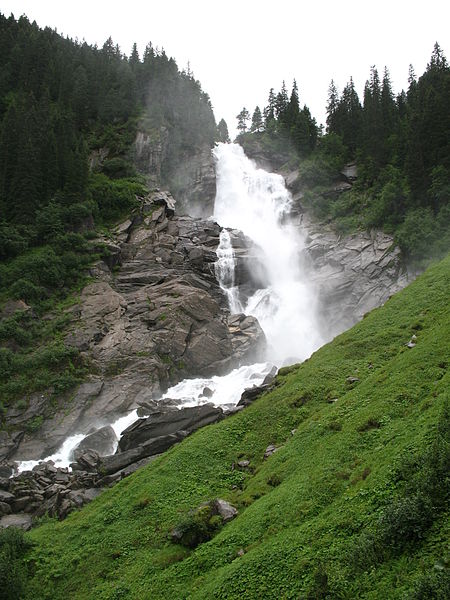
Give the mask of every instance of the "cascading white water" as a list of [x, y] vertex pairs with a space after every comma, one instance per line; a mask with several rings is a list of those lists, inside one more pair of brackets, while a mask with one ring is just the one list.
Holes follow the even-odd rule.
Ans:
[[[229, 232], [223, 229], [217, 251], [216, 276], [229, 301], [230, 309], [233, 313], [243, 312], [257, 316], [269, 342], [268, 360], [278, 365], [305, 359], [323, 343], [317, 331], [315, 315], [315, 297], [300, 268], [299, 253], [303, 243], [302, 232], [292, 226], [288, 221], [291, 199], [281, 176], [258, 169], [245, 155], [241, 147], [235, 144], [221, 144], [214, 150], [217, 161], [217, 192], [214, 217], [221, 226], [240, 230], [254, 242], [260, 250], [260, 262], [268, 283], [267, 287], [257, 290], [243, 307], [239, 299], [239, 290], [235, 283], [235, 259]], [[268, 362], [240, 367], [225, 376], [185, 380], [169, 389], [163, 397], [178, 400], [180, 406], [194, 406], [210, 401], [218, 407], [237, 404], [244, 389], [261, 384], [273, 365]], [[87, 434], [76, 433], [68, 437], [57, 452], [43, 460], [53, 460], [57, 467], [69, 467], [74, 449]], [[111, 423], [118, 436], [138, 418], [135, 410]], [[18, 471], [32, 469], [40, 460], [18, 462]], [[206, 386], [214, 393], [211, 397], [204, 396], [203, 391]]]
[[243, 312], [243, 308], [239, 298], [239, 291], [235, 284], [235, 260], [234, 253], [229, 232], [225, 228], [220, 233], [219, 245], [216, 251], [218, 259], [215, 265], [215, 271], [216, 277], [222, 290], [225, 294], [228, 300], [230, 310], [233, 314]]
[[[299, 253], [304, 244], [304, 233], [290, 223], [288, 218], [292, 200], [282, 177], [258, 168], [246, 157], [242, 148], [236, 144], [219, 144], [214, 151], [217, 162], [217, 192], [213, 218], [223, 227], [239, 229], [254, 242], [260, 251], [260, 260], [268, 286], [256, 291], [243, 308], [243, 312], [253, 315], [258, 319], [266, 335], [269, 345], [268, 359], [280, 365], [305, 359], [324, 342], [320, 337], [316, 316], [316, 298], [313, 289], [302, 272]], [[238, 299], [230, 303], [230, 310], [237, 312], [242, 310]], [[222, 285], [226, 287], [226, 280], [222, 280]]]

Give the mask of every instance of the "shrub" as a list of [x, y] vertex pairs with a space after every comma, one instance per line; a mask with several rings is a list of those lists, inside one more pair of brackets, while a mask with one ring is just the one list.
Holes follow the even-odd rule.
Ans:
[[22, 530], [15, 528], [0, 529], [0, 593], [2, 600], [19, 600], [24, 597], [24, 592], [27, 575], [22, 560], [26, 552], [31, 545], [26, 539]]
[[218, 514], [214, 501], [201, 506], [187, 515], [172, 531], [170, 535], [172, 540], [182, 545], [192, 549], [205, 542], [211, 539], [221, 526], [223, 522], [222, 517]]
[[23, 300], [28, 303], [37, 303], [47, 296], [44, 288], [40, 286], [36, 285], [30, 281], [24, 278], [19, 278], [10, 288], [10, 294], [12, 298], [19, 300], [19, 299]]

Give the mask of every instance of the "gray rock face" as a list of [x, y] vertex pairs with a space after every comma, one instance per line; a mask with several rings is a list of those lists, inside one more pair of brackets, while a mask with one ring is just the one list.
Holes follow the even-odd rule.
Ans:
[[[301, 257], [311, 282], [315, 286], [319, 300], [317, 311], [323, 326], [322, 336], [326, 339], [330, 339], [356, 323], [367, 313], [386, 302], [390, 296], [404, 288], [410, 282], [410, 277], [402, 260], [399, 248], [395, 246], [392, 237], [380, 231], [363, 231], [344, 236], [340, 236], [328, 225], [315, 221], [304, 210], [302, 203], [302, 191], [298, 186], [298, 171], [283, 174], [287, 185], [293, 194], [293, 203], [292, 216], [301, 230], [306, 233], [305, 245]], [[327, 193], [337, 196], [350, 189], [357, 176], [357, 165], [352, 163], [345, 166], [341, 174], [342, 180], [335, 182]]]
[[316, 225], [304, 218], [304, 224], [308, 232], [304, 254], [309, 265], [309, 274], [316, 287], [319, 299], [318, 311], [325, 326], [323, 334], [329, 339], [353, 325], [367, 313], [386, 302], [389, 297], [406, 286], [409, 281], [409, 276], [402, 262], [399, 249], [395, 247], [392, 238], [380, 231], [355, 233], [341, 238], [331, 230]]
[[73, 452], [73, 456], [74, 460], [78, 460], [78, 458], [88, 450], [93, 450], [97, 452], [99, 456], [105, 456], [113, 454], [116, 449], [118, 440], [114, 430], [111, 426], [105, 426], [85, 437], [77, 446]]
[[[44, 415], [45, 421], [37, 433], [0, 434], [0, 458], [18, 460], [42, 459], [56, 451], [67, 436], [75, 432], [88, 433], [94, 422], [97, 427], [108, 424], [123, 414], [160, 396], [169, 386], [189, 376], [219, 374], [258, 358], [265, 349], [265, 337], [255, 318], [242, 315], [230, 317], [226, 302], [215, 276], [216, 249], [221, 229], [215, 222], [174, 215], [175, 201], [169, 193], [158, 190], [142, 200], [141, 210], [118, 226], [108, 244], [115, 249], [113, 264], [98, 263], [93, 270], [94, 281], [82, 290], [79, 303], [70, 309], [72, 324], [64, 342], [78, 349], [92, 364], [97, 374], [77, 389], [70, 399], [60, 398], [60, 409], [49, 414], [48, 394], [39, 394], [29, 399], [27, 409], [10, 409], [6, 420], [19, 430], [22, 424], [37, 415]], [[114, 277], [110, 267], [116, 265]]]
[[[138, 447], [142, 447], [149, 444], [153, 439], [166, 446], [164, 438], [175, 434], [185, 436], [199, 428], [223, 418], [223, 411], [210, 404], [206, 404], [201, 406], [183, 408], [152, 415], [145, 419], [138, 420], [125, 430], [119, 443], [119, 447], [121, 451], [125, 451]], [[155, 454], [164, 451], [155, 444]]]
[[187, 208], [191, 216], [208, 217], [212, 215], [214, 211], [214, 204], [216, 193], [216, 184], [215, 163], [213, 158], [211, 148], [205, 147], [196, 154], [191, 156], [186, 157], [172, 178], [174, 184], [173, 188], [180, 212], [187, 212]]
[[159, 184], [161, 177], [161, 167], [167, 152], [169, 133], [165, 127], [161, 127], [155, 137], [155, 133], [151, 136], [144, 131], [138, 131], [134, 145], [134, 162], [138, 170], [148, 178], [149, 183]]
[[[216, 189], [215, 164], [210, 147], [205, 146], [193, 154], [186, 155], [179, 163], [178, 167], [170, 174], [170, 185], [177, 202], [177, 210], [178, 214], [186, 213], [189, 206], [189, 215], [196, 217], [208, 217], [213, 214]], [[134, 160], [136, 167], [141, 174], [145, 176], [150, 185], [160, 185], [162, 167], [167, 155], [167, 149], [170, 142], [170, 132], [163, 126], [159, 131], [151, 135], [142, 130], [138, 131], [134, 145]]]

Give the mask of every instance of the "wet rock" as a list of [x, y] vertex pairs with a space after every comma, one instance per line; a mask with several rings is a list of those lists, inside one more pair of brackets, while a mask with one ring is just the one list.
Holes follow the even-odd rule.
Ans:
[[240, 399], [237, 405], [239, 407], [244, 407], [249, 405], [255, 400], [261, 396], [264, 392], [269, 390], [271, 384], [264, 384], [260, 386], [255, 386], [251, 388], [247, 388], [242, 394]]
[[75, 461], [88, 450], [94, 450], [100, 456], [106, 456], [114, 453], [117, 445], [118, 440], [114, 430], [111, 426], [105, 426], [90, 434], [83, 439], [73, 451], [73, 457]]
[[10, 505], [7, 503], [0, 500], [0, 517], [11, 514], [12, 510]]
[[203, 397], [210, 398], [214, 395], [214, 390], [213, 390], [208, 387], [204, 387], [204, 388], [201, 395], [202, 395]]
[[[79, 454], [77, 458], [77, 467], [81, 470], [92, 471], [96, 471], [98, 466], [100, 462], [100, 457], [99, 453], [94, 450], [86, 450], [83, 454]], [[71, 464], [72, 468], [75, 467]]]
[[0, 490], [8, 491], [10, 484], [9, 475], [8, 478], [2, 477], [0, 477]]
[[23, 511], [28, 512], [28, 510], [26, 510], [32, 502], [33, 499], [32, 496], [23, 496], [21, 497], [16, 499], [11, 503], [13, 512], [16, 513]]
[[[24, 432], [15, 432], [9, 433], [3, 430], [4, 431], [0, 431], [0, 461], [2, 461], [0, 464], [0, 476], [9, 476], [11, 473], [11, 467], [4, 461], [12, 457], [19, 446], [24, 436]], [[9, 475], [7, 474], [9, 470]]]
[[[14, 469], [14, 465], [5, 461], [0, 463], [0, 478], [9, 478], [13, 473]], [[10, 439], [10, 436], [6, 436], [2, 439]], [[0, 435], [0, 445], [1, 443], [1, 437]], [[7, 433], [5, 432], [0, 432], [0, 434], [3, 433]]]
[[146, 419], [141, 419], [133, 424], [125, 430], [119, 443], [120, 450], [123, 451], [138, 447], [152, 440], [159, 439], [164, 446], [163, 438], [182, 431], [184, 436], [203, 426], [215, 422], [223, 417], [223, 411], [209, 404], [199, 406], [182, 408], [178, 410], [151, 416]]
[[8, 492], [9, 491], [0, 490], [0, 502], [9, 503], [11, 503], [14, 499], [14, 495]]
[[104, 475], [110, 475], [119, 471], [143, 458], [143, 451], [141, 447], [137, 447], [126, 451], [118, 453], [112, 456], [100, 458], [98, 465], [98, 471]]

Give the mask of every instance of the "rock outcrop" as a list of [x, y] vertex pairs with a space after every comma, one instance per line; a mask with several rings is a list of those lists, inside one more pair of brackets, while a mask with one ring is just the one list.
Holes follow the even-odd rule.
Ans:
[[[305, 209], [302, 203], [303, 189], [299, 182], [297, 170], [286, 170], [281, 163], [283, 156], [268, 157], [267, 152], [257, 146], [250, 148], [250, 155], [261, 167], [282, 174], [293, 196], [291, 217], [305, 238], [300, 258], [311, 282], [315, 284], [318, 299], [317, 312], [323, 328], [322, 335], [323, 339], [330, 339], [353, 325], [367, 313], [386, 302], [390, 296], [404, 288], [413, 276], [407, 270], [399, 250], [392, 237], [380, 231], [360, 231], [344, 236], [339, 235], [330, 225], [318, 222]], [[351, 163], [345, 166], [337, 179], [322, 194], [337, 197], [351, 189], [358, 176], [357, 164]], [[247, 263], [246, 272], [255, 273], [254, 268]]]
[[[216, 183], [215, 164], [210, 146], [205, 145], [194, 152], [181, 158], [176, 168], [172, 167], [170, 173], [166, 173], [166, 183], [168, 182], [177, 202], [177, 213], [206, 218], [213, 214], [216, 191]], [[149, 131], [142, 129], [137, 132], [133, 148], [134, 162], [138, 171], [146, 178], [149, 186], [162, 185], [162, 172], [170, 144], [171, 135], [167, 128], [162, 128]]]
[[112, 427], [104, 427], [85, 437], [73, 452], [72, 470], [56, 467], [52, 461], [42, 463], [11, 478], [15, 466], [12, 462], [0, 464], [0, 527], [18, 526], [29, 528], [32, 524], [32, 517], [39, 517], [45, 514], [63, 519], [72, 511], [93, 500], [103, 488], [114, 484], [149, 462], [199, 428], [223, 419], [225, 415], [222, 409], [209, 404], [199, 406], [178, 408], [168, 399], [147, 407], [147, 416], [136, 421], [125, 430], [115, 453], [117, 439]]
[[[102, 427], [141, 404], [158, 398], [169, 386], [189, 376], [220, 374], [259, 358], [265, 349], [265, 336], [255, 318], [242, 315], [231, 315], [214, 273], [215, 250], [219, 242], [220, 228], [215, 222], [174, 215], [174, 199], [166, 192], [156, 191], [143, 201], [140, 211], [116, 228], [111, 238], [95, 241], [97, 245], [105, 244], [110, 250], [105, 261], [98, 262], [92, 269], [93, 281], [82, 290], [79, 303], [70, 309], [72, 324], [64, 342], [78, 349], [96, 372], [68, 398], [61, 398], [59, 410], [47, 415], [48, 399], [46, 393], [37, 395], [26, 409], [9, 409], [6, 420], [17, 430], [13, 435], [3, 435], [0, 457], [17, 460], [42, 459], [56, 450], [68, 435], [87, 432], [93, 427]], [[21, 433], [21, 424], [35, 414], [47, 416], [37, 434]]]
[[367, 313], [386, 302], [389, 297], [407, 285], [409, 277], [401, 257], [399, 249], [395, 245], [392, 237], [380, 231], [365, 232], [361, 231], [347, 236], [340, 237], [330, 228], [322, 225], [318, 226], [304, 217], [304, 225], [308, 234], [303, 252], [311, 279], [315, 284], [319, 300], [318, 311], [328, 338], [338, 334], [353, 325]]

